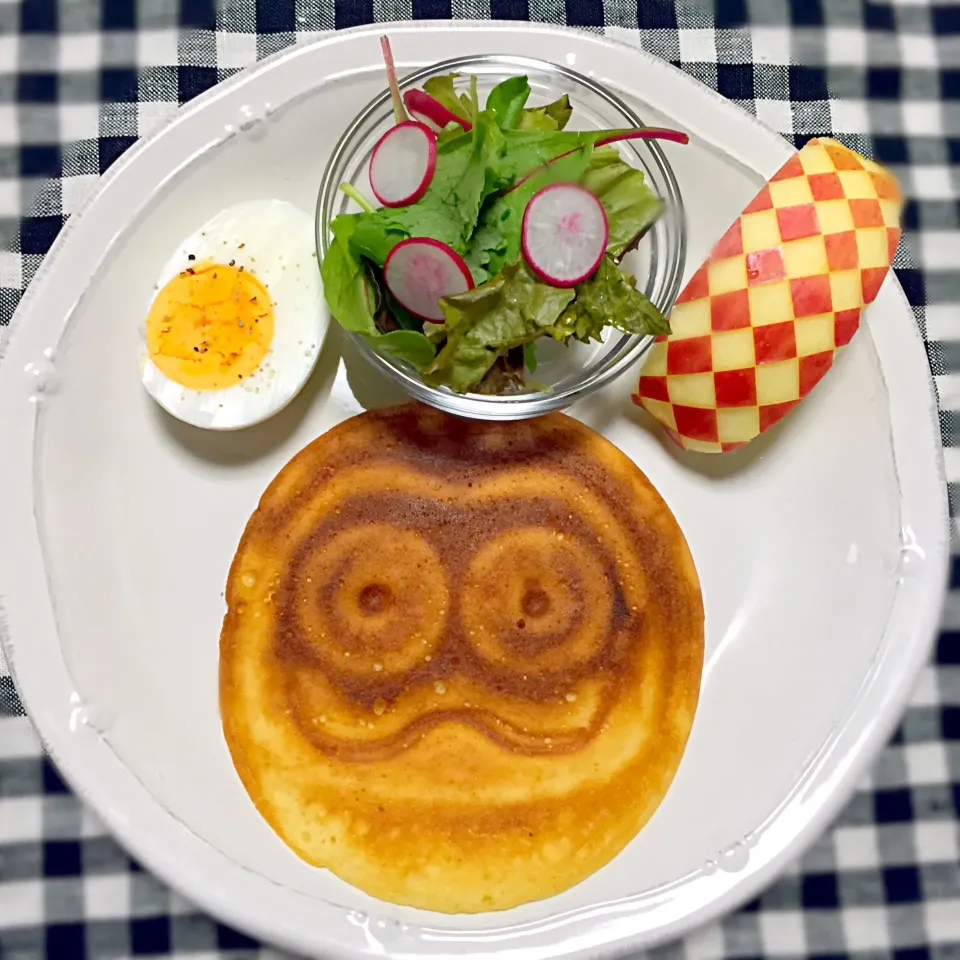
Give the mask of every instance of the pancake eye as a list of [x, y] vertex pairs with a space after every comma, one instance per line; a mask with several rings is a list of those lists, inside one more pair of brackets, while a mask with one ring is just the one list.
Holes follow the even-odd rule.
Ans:
[[439, 647], [445, 635], [448, 600], [447, 580], [440, 556], [427, 539], [414, 530], [382, 522], [345, 526], [327, 538], [308, 537], [289, 566], [288, 581], [279, 603], [285, 622], [295, 625], [302, 642], [336, 676], [345, 672], [359, 674], [371, 683], [375, 673], [381, 680], [399, 671], [407, 671], [419, 665]]
[[460, 605], [461, 615], [468, 641], [483, 658], [500, 669], [519, 674], [551, 674], [586, 668], [608, 643], [613, 625], [614, 588], [606, 574], [603, 559], [594, 547], [582, 539], [547, 528], [532, 525], [513, 528], [487, 541], [472, 559], [464, 576]]

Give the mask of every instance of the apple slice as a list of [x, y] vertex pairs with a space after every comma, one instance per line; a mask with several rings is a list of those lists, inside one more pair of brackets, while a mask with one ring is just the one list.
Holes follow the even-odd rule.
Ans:
[[[742, 212], [680, 294], [670, 316], [671, 333], [655, 342], [647, 353], [633, 399], [663, 425], [672, 438], [686, 450], [717, 453], [736, 449], [777, 423], [809, 394], [859, 327], [862, 310], [873, 301], [892, 262], [900, 234], [901, 191], [891, 172], [829, 138], [814, 138], [789, 159]], [[723, 273], [724, 292], [711, 294], [710, 287]], [[770, 227], [777, 229], [776, 239], [771, 242]]]

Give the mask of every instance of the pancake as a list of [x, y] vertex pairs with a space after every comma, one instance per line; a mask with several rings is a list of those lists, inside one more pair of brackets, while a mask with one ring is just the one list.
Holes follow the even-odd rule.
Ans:
[[229, 575], [220, 650], [220, 700], [225, 736], [240, 778], [261, 815], [299, 856], [384, 900], [447, 913], [498, 910], [559, 893], [590, 875], [617, 854], [643, 826], [662, 800], [680, 762], [697, 704], [703, 656], [703, 607], [694, 563], [675, 518], [645, 476], [622, 452], [588, 427], [559, 413], [520, 423], [467, 422], [415, 403], [356, 415], [318, 438], [292, 459], [272, 482], [246, 527]]

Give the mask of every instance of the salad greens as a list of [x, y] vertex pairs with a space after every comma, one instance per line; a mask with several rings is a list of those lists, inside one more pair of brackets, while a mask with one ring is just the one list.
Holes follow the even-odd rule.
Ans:
[[575, 287], [576, 297], [563, 311], [550, 334], [559, 340], [571, 336], [581, 341], [600, 340], [603, 328], [608, 325], [629, 334], [652, 334], [657, 335], [669, 333], [669, 324], [647, 297], [637, 290], [635, 277], [619, 269], [609, 253], [603, 257], [597, 271], [589, 278]]
[[465, 119], [470, 120], [472, 113], [472, 105], [467, 95], [459, 96], [455, 91], [455, 81], [458, 77], [457, 73], [433, 76], [424, 83], [424, 91], [436, 99], [452, 113]]
[[369, 266], [353, 253], [350, 243], [351, 234], [356, 230], [358, 216], [339, 216], [332, 225], [334, 239], [322, 265], [325, 295], [332, 313], [345, 328], [360, 335], [375, 349], [382, 350], [409, 363], [419, 369], [431, 362], [435, 353], [433, 345], [416, 327], [417, 323], [407, 315], [415, 329], [404, 329], [397, 314], [395, 329], [386, 330], [375, 321], [384, 301], [380, 288]]
[[498, 275], [465, 293], [443, 299], [441, 305], [446, 319], [444, 323], [431, 325], [431, 339], [444, 339], [445, 343], [433, 361], [423, 372], [424, 381], [434, 386], [445, 385], [458, 392], [463, 392], [480, 382], [500, 355], [552, 333], [561, 315], [574, 298], [574, 289], [548, 286], [535, 277], [521, 258], [504, 266]]
[[[668, 331], [667, 321], [617, 263], [660, 216], [664, 204], [645, 184], [643, 173], [625, 163], [614, 148], [596, 144], [622, 131], [566, 131], [572, 108], [566, 95], [545, 106], [527, 107], [531, 90], [526, 76], [510, 77], [495, 86], [480, 109], [475, 76], [470, 78], [469, 93], [457, 93], [454, 74], [429, 78], [423, 90], [465, 123], [450, 122], [437, 134], [436, 165], [429, 186], [419, 199], [405, 206], [373, 208], [349, 185], [343, 187], [363, 208], [361, 212], [340, 214], [331, 223], [332, 241], [321, 267], [325, 294], [333, 316], [347, 329], [362, 336], [372, 348], [411, 363], [428, 383], [457, 391], [505, 389], [536, 369], [535, 341], [546, 336], [562, 342], [600, 340], [605, 326], [633, 334], [660, 334]], [[579, 183], [596, 196], [605, 210], [609, 232], [606, 253], [594, 274], [571, 289], [551, 286], [531, 272], [521, 253], [521, 232], [525, 206], [540, 188], [555, 182]], [[426, 323], [404, 310], [387, 288], [380, 273], [392, 249], [402, 241], [421, 236], [443, 242], [464, 258], [476, 287], [438, 300], [444, 322]]]
[[528, 202], [538, 190], [552, 182], [578, 182], [586, 171], [592, 149], [588, 143], [538, 169], [523, 181], [507, 191], [491, 195], [482, 207], [473, 235], [464, 256], [476, 283], [480, 283], [500, 272], [506, 264], [516, 261], [520, 253], [523, 214]]
[[579, 182], [599, 198], [606, 212], [609, 232], [607, 253], [618, 259], [638, 241], [663, 212], [665, 203], [645, 186], [643, 172], [624, 163], [616, 150], [611, 147], [600, 147], [594, 151], [588, 166]]

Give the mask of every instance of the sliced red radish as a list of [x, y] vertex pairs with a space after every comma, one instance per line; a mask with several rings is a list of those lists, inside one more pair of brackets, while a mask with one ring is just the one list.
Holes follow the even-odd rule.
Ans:
[[409, 89], [403, 95], [403, 101], [408, 111], [418, 119], [436, 125], [439, 130], [451, 122], [459, 124], [466, 131], [473, 129], [470, 121], [454, 113], [436, 99], [421, 89]]
[[608, 242], [608, 225], [604, 208], [596, 196], [579, 184], [557, 183], [542, 188], [527, 203], [522, 222], [522, 251], [532, 270], [545, 282], [556, 287], [571, 287], [589, 277], [599, 266]]
[[414, 120], [407, 120], [392, 127], [380, 138], [373, 150], [369, 166], [369, 174], [372, 191], [384, 206], [393, 207], [413, 203], [425, 193], [433, 177], [436, 165], [436, 134], [423, 124]]
[[474, 286], [469, 269], [463, 258], [445, 243], [429, 238], [407, 238], [393, 247], [386, 259], [383, 270], [384, 279], [391, 293], [404, 308], [423, 319], [435, 322], [443, 322], [444, 316], [438, 304], [440, 298], [465, 292]]
[[383, 35], [380, 40], [391, 96], [394, 111], [395, 119], [398, 124], [408, 120], [400, 93], [392, 51], [388, 37]]
[[413, 110], [408, 107], [407, 111], [411, 119], [415, 120], [423, 124], [435, 133], [440, 133], [443, 128], [426, 115]]

